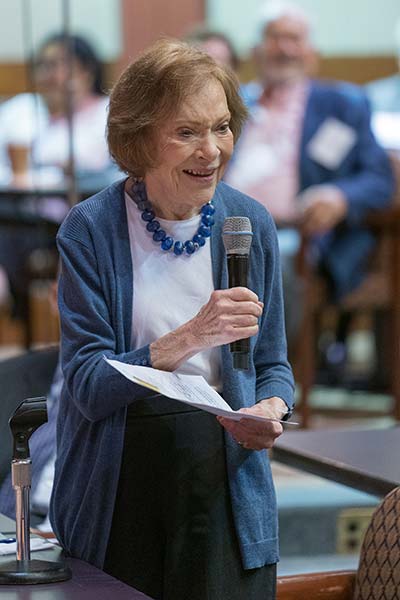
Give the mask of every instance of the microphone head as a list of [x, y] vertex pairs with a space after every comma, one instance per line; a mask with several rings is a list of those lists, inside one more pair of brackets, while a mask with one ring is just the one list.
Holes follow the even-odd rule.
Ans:
[[251, 223], [249, 218], [240, 216], [233, 216], [225, 219], [223, 227], [222, 236], [225, 249], [227, 254], [242, 255], [248, 255], [249, 253], [253, 235]]

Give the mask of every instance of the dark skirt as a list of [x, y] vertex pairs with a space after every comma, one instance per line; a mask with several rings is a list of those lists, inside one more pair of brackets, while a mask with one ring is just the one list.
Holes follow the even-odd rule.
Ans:
[[243, 570], [233, 519], [227, 479], [223, 430], [214, 416], [165, 397], [158, 396], [131, 405], [128, 410], [122, 463], [112, 525], [104, 567], [105, 571], [157, 600], [273, 600], [275, 596], [276, 565], [268, 565], [259, 569]]

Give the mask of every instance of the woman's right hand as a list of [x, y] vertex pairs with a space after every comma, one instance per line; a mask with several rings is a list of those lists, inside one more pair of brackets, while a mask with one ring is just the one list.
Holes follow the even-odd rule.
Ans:
[[152, 366], [158, 369], [169, 371], [173, 371], [183, 362], [203, 350], [253, 336], [258, 333], [258, 321], [263, 311], [263, 304], [254, 292], [244, 287], [234, 287], [229, 289], [213, 291], [208, 301], [192, 319], [175, 330], [158, 339], [150, 345], [150, 351]]
[[235, 287], [224, 290], [217, 290], [212, 293], [208, 302], [201, 308], [199, 312], [188, 324], [194, 339], [202, 350], [208, 348], [230, 343], [237, 340], [248, 338], [258, 333], [258, 321], [262, 314], [263, 308], [263, 303], [259, 301], [257, 295], [246, 287]]

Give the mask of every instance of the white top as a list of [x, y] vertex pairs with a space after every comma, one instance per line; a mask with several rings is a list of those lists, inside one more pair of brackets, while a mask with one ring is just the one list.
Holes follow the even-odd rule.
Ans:
[[390, 150], [400, 151], [400, 103], [399, 106], [399, 112], [374, 112], [371, 119], [371, 127], [378, 141], [385, 149]]
[[[196, 315], [203, 305], [207, 303], [214, 288], [212, 270], [210, 243], [209, 238], [204, 246], [191, 255], [183, 254], [177, 257], [172, 251], [164, 252], [158, 242], [154, 242], [151, 233], [147, 231], [146, 224], [141, 217], [141, 212], [129, 195], [125, 194], [134, 278], [132, 336], [132, 349], [136, 349], [152, 342], [188, 321]], [[220, 349], [216, 347], [198, 353], [180, 365], [176, 372], [203, 376], [209, 384], [217, 390], [221, 390], [221, 360]], [[192, 238], [200, 224], [200, 215], [190, 219], [179, 221], [170, 221], [157, 218], [164, 230], [175, 240], [185, 241]]]
[[[67, 164], [69, 151], [68, 126], [66, 117], [51, 118], [41, 95], [26, 93], [14, 97], [0, 105], [0, 184], [8, 184], [11, 178], [11, 171], [7, 151], [8, 144], [31, 146], [31, 166], [33, 170], [33, 182], [42, 185], [60, 183], [63, 173], [62, 168]], [[109, 166], [110, 160], [105, 133], [109, 97], [98, 96], [90, 99], [73, 117], [74, 153], [76, 168], [83, 171], [101, 170]]]

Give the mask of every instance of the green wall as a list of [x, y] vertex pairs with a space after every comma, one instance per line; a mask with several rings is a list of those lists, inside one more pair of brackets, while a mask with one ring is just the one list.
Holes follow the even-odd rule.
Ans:
[[[0, 0], [0, 60], [13, 62], [24, 59], [47, 35], [60, 31], [62, 27], [62, 0]], [[112, 60], [120, 54], [120, 0], [70, 0], [70, 25], [74, 33], [78, 33], [85, 36], [93, 43], [103, 60]]]

